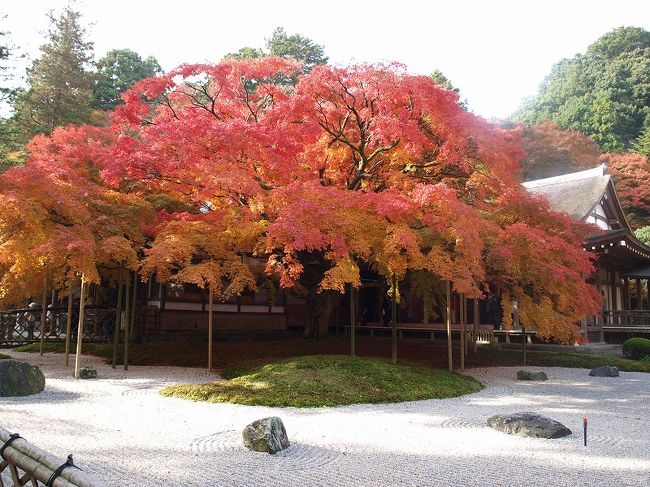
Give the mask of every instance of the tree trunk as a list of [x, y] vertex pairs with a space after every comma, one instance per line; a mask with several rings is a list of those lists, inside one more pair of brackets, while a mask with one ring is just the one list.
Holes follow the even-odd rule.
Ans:
[[130, 331], [129, 338], [132, 344], [135, 335], [137, 334], [136, 323], [136, 313], [137, 291], [137, 279], [138, 275], [137, 271], [133, 273], [133, 278], [132, 299], [131, 308]]
[[325, 338], [328, 335], [330, 318], [333, 304], [333, 295], [332, 291], [325, 291], [316, 294], [315, 287], [310, 293], [307, 299], [307, 309], [306, 326], [304, 336], [317, 339]]

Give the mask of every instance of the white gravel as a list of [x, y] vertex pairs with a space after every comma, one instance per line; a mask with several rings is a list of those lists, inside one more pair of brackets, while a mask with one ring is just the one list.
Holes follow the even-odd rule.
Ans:
[[[71, 378], [72, 367], [64, 368], [62, 355], [7, 352], [13, 358], [39, 365], [47, 378], [45, 392], [24, 398], [0, 398], [0, 425], [63, 459], [69, 452], [86, 472], [111, 486], [403, 486], [650, 486], [650, 374], [622, 372], [620, 378], [594, 378], [584, 369], [545, 368], [550, 380], [542, 383], [516, 381], [516, 368], [473, 369], [469, 373], [487, 385], [483, 391], [460, 398], [385, 405], [363, 405], [316, 409], [272, 408], [200, 403], [160, 396], [157, 391], [169, 384], [217, 380], [205, 370], [167, 367], [130, 367], [128, 372], [112, 369], [96, 358], [86, 356], [85, 363], [97, 369], [100, 379], [76, 381]], [[560, 421], [575, 433], [560, 440], [528, 439], [503, 434], [485, 426], [489, 415], [530, 410]], [[271, 415], [281, 416], [293, 446], [275, 456], [247, 451], [241, 442], [241, 430], [252, 420]], [[589, 418], [589, 444], [583, 447], [582, 416]]]

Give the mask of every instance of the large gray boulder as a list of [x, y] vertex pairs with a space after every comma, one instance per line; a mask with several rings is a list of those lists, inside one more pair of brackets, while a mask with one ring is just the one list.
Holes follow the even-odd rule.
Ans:
[[39, 393], [44, 390], [45, 382], [45, 377], [39, 368], [26, 363], [9, 360], [2, 360], [0, 363], [0, 397], [7, 397], [26, 396]]
[[548, 380], [548, 376], [543, 371], [537, 372], [528, 371], [524, 370], [519, 370], [517, 373], [517, 380], [536, 381], [544, 381]]
[[602, 377], [619, 377], [619, 371], [617, 367], [613, 366], [609, 366], [605, 365], [605, 366], [598, 367], [590, 371], [589, 376]]
[[269, 417], [257, 420], [246, 426], [242, 433], [245, 446], [250, 449], [256, 451], [274, 454], [289, 447], [290, 445], [283, 423], [279, 417]]
[[487, 421], [488, 426], [505, 433], [513, 435], [528, 437], [551, 438], [559, 438], [573, 434], [570, 429], [558, 422], [549, 418], [530, 412], [523, 412], [509, 415], [497, 415], [490, 417]]

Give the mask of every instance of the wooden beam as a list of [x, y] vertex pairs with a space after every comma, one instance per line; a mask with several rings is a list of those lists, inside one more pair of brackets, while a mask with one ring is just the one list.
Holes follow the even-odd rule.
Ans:
[[356, 290], [353, 284], [350, 284], [350, 320], [351, 324], [350, 328], [351, 340], [350, 344], [351, 348], [351, 356], [354, 358], [356, 355], [356, 331], [355, 327], [356, 323]]
[[120, 269], [118, 280], [118, 292], [116, 308], [116, 313], [114, 330], [113, 343], [112, 368], [115, 369], [117, 364], [117, 351], [118, 347], [121, 328], [122, 306], [123, 286], [122, 282], [123, 278], [123, 269]]
[[479, 328], [480, 320], [479, 299], [474, 297], [473, 302], [474, 313], [473, 320], [473, 351], [476, 355], [477, 351], [478, 332]]
[[465, 334], [466, 328], [465, 324], [466, 320], [465, 313], [466, 309], [464, 305], [464, 293], [459, 293], [459, 300], [460, 336], [460, 368], [461, 372], [464, 372], [465, 364]]
[[396, 301], [397, 293], [397, 282], [395, 274], [393, 272], [392, 279], [392, 301], [391, 305], [392, 317], [392, 363], [395, 364], [397, 363], [397, 305]]

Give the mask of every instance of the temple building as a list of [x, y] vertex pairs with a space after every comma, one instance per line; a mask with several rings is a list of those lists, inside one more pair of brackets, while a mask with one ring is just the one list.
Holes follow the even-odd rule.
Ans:
[[603, 298], [601, 316], [585, 317], [580, 327], [583, 334], [590, 342], [619, 342], [630, 336], [650, 333], [650, 314], [647, 296], [647, 280], [650, 276], [650, 248], [636, 238], [627, 220], [620, 204], [612, 177], [605, 173], [605, 165], [593, 169], [527, 182], [523, 184], [531, 194], [546, 198], [555, 211], [567, 213], [572, 218], [596, 225], [602, 231], [591, 235], [583, 242], [584, 250], [596, 253], [597, 259], [593, 282]]

